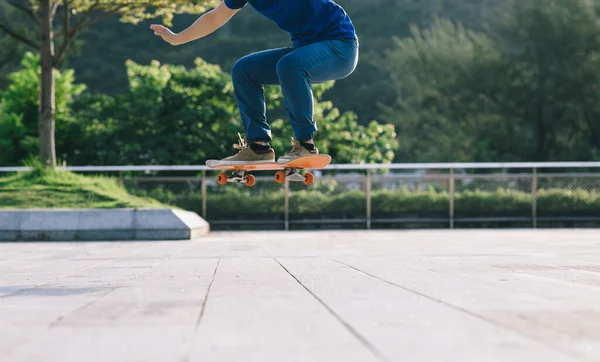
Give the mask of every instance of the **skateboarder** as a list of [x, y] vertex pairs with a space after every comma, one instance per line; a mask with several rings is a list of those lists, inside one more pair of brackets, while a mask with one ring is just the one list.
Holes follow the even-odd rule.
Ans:
[[248, 3], [257, 11], [291, 35], [292, 46], [255, 53], [239, 59], [232, 68], [232, 78], [236, 99], [246, 134], [245, 138], [240, 137], [237, 154], [221, 160], [222, 164], [262, 163], [275, 161], [275, 154], [270, 145], [271, 132], [266, 115], [266, 108], [263, 85], [279, 84], [283, 90], [285, 111], [293, 128], [295, 139], [292, 140], [293, 149], [277, 161], [284, 163], [302, 156], [319, 154], [312, 137], [317, 130], [313, 115], [313, 100], [310, 84], [345, 78], [353, 72], [358, 62], [358, 39], [351, 20], [342, 7], [331, 0], [224, 0], [213, 10], [203, 15], [187, 29], [177, 34], [162, 25], [150, 25], [154, 33], [172, 45], [180, 45], [206, 36], [219, 28]]

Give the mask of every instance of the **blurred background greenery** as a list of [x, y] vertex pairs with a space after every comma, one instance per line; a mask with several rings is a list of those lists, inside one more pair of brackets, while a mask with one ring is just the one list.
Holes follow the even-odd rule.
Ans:
[[[526, 1], [454, 0], [339, 0], [353, 19], [360, 37], [361, 57], [357, 71], [347, 79], [315, 87], [316, 117], [320, 130], [316, 142], [339, 163], [362, 162], [527, 161], [600, 160], [600, 27], [595, 0], [532, 0]], [[290, 45], [288, 36], [248, 7], [223, 28], [208, 38], [174, 48], [152, 34], [147, 20], [135, 25], [121, 22], [117, 16], [109, 17], [84, 31], [57, 68], [56, 145], [59, 160], [70, 165], [175, 164], [202, 164], [207, 158], [224, 157], [234, 150], [230, 147], [242, 129], [228, 73], [235, 60], [253, 51]], [[0, 33], [0, 166], [19, 165], [38, 150], [39, 57], [35, 51], [5, 35]], [[274, 146], [279, 154], [289, 147], [290, 128], [281, 109], [281, 93], [275, 86], [267, 89], [270, 117], [276, 139]], [[27, 34], [27, 16], [0, 1], [0, 22], [11, 18], [13, 29]], [[193, 22], [197, 15], [176, 15], [172, 29], [179, 32]]]

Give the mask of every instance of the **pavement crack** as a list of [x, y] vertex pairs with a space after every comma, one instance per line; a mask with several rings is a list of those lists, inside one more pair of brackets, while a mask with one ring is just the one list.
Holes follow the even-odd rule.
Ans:
[[[217, 272], [221, 261], [221, 257], [217, 261], [215, 268], [213, 272], [211, 281], [208, 287], [201, 305], [200, 311], [197, 318], [195, 323], [195, 327], [193, 335], [195, 336], [197, 334], [202, 321], [211, 289], [216, 277]], [[187, 362], [190, 360], [192, 352], [193, 342], [187, 351], [183, 355], [181, 362]]]
[[531, 335], [523, 332], [510, 326], [497, 321], [459, 306], [442, 300], [407, 287], [398, 284], [348, 264], [338, 260], [332, 259], [334, 261], [358, 272], [387, 284], [403, 290], [412, 294], [417, 295], [428, 300], [447, 307], [500, 328], [503, 328], [542, 345], [574, 358], [582, 358], [583, 356], [571, 350], [566, 350], [550, 344]]
[[282, 264], [277, 258], [273, 257], [273, 260], [277, 262], [285, 271], [288, 274], [320, 304], [351, 334], [366, 348], [378, 359], [382, 361], [392, 361], [388, 358], [380, 351], [364, 336], [357, 331], [350, 323], [345, 320], [337, 313], [333, 309], [311, 290], [296, 277], [293, 273]]
[[201, 307], [198, 317], [196, 321], [196, 329], [198, 329], [204, 315], [205, 309], [209, 296], [212, 286], [215, 280], [216, 275], [220, 264], [221, 259], [219, 258], [215, 267], [210, 284], [209, 285], [203, 301]]

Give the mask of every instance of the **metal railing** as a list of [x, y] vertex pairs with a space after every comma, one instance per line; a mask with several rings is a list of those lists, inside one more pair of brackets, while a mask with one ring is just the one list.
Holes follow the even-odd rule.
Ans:
[[[294, 228], [324, 226], [348, 227], [352, 225], [369, 229], [379, 227], [398, 227], [410, 225], [435, 225], [452, 228], [458, 225], [489, 224], [511, 224], [536, 228], [541, 223], [600, 223], [600, 207], [595, 204], [596, 197], [600, 195], [600, 162], [559, 162], [547, 163], [532, 162], [528, 163], [456, 163], [333, 165], [317, 172], [317, 183], [309, 187], [295, 183], [276, 184], [270, 176], [257, 176], [257, 186], [250, 188], [240, 185], [218, 186], [212, 174], [218, 172], [205, 166], [88, 166], [60, 167], [56, 169], [76, 172], [112, 174], [131, 190], [148, 190], [147, 185], [157, 184], [170, 189], [164, 185], [183, 184], [200, 196], [198, 201], [188, 205], [218, 228], [230, 228], [235, 226], [268, 225], [288, 230]], [[399, 203], [410, 196], [416, 200], [424, 192], [423, 187], [427, 187], [436, 201], [431, 210], [402, 207], [400, 211], [381, 211], [388, 198], [401, 190], [408, 192], [394, 199]], [[272, 210], [260, 218], [252, 214], [261, 206], [242, 208], [216, 215], [223, 206], [218, 200], [234, 202], [241, 193], [227, 198], [219, 193], [233, 187], [255, 203], [264, 204], [268, 198]], [[566, 190], [570, 198], [564, 202], [579, 211], [565, 215], [548, 212], [538, 202], [548, 199], [549, 190]], [[518, 205], [504, 210], [487, 210], [485, 205], [477, 204], [483, 192], [489, 197], [497, 197], [500, 206], [503, 198], [517, 201]], [[347, 202], [343, 212], [332, 212], [322, 196], [339, 197], [338, 203]], [[0, 173], [29, 171], [27, 167], [0, 167]], [[303, 205], [303, 197], [316, 200], [310, 205]], [[270, 200], [272, 195], [281, 196], [281, 200]], [[444, 212], [439, 208], [442, 201], [446, 204]], [[484, 211], [485, 215], [469, 212], [475, 210]], [[140, 172], [146, 173], [141, 177], [134, 174]], [[579, 198], [594, 198], [593, 202]], [[180, 176], [181, 172], [193, 175]], [[281, 201], [281, 213], [277, 205]], [[519, 197], [510, 199], [517, 193]]]

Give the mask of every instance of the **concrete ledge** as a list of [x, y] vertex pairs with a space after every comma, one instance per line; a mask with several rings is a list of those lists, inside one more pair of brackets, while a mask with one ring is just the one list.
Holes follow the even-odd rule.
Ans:
[[209, 233], [210, 229], [209, 224], [195, 213], [186, 211], [170, 209], [111, 209], [101, 210], [46, 210], [0, 211], [0, 241], [72, 241], [76, 240], [89, 241], [134, 240], [188, 240], [201, 237]]

